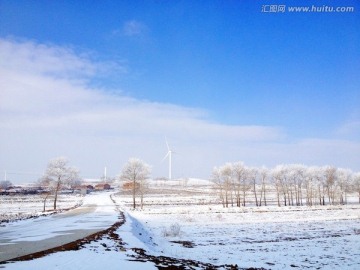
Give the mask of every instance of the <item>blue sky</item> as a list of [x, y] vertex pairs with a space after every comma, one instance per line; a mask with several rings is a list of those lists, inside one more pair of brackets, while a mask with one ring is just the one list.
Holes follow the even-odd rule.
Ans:
[[[319, 140], [333, 146], [334, 159], [323, 158], [318, 152], [318, 158], [313, 159], [314, 153], [307, 153], [301, 158], [280, 155], [273, 158], [269, 151], [266, 158], [237, 154], [251, 150], [235, 149], [244, 141], [234, 141], [235, 146], [228, 146], [227, 153], [218, 153], [224, 157], [204, 164], [199, 176], [206, 177], [206, 170], [210, 174], [213, 163], [241, 159], [251, 164], [272, 166], [274, 162], [281, 163], [298, 162], [319, 165], [329, 162], [359, 170], [357, 150], [360, 142], [360, 6], [359, 1], [323, 1], [319, 0], [295, 1], [282, 1], [250, 0], [246, 1], [9, 1], [0, 1], [0, 38], [16, 47], [31, 43], [39, 53], [50, 53], [39, 50], [41, 46], [66, 50], [73, 57], [105, 69], [90, 76], [82, 74], [78, 79], [83, 80], [87, 89], [94, 89], [108, 96], [127, 97], [144, 104], [164, 106], [178, 106], [179, 111], [195, 110], [196, 120], [202, 120], [209, 124], [222, 125], [228, 127], [261, 127], [265, 129], [276, 129], [277, 135], [270, 135], [271, 148], [268, 144], [270, 139], [250, 144], [261, 152], [261, 148], [291, 152], [287, 147], [297, 145], [301, 142]], [[349, 13], [261, 13], [264, 4], [285, 4], [289, 6], [353, 6], [356, 11]], [[182, 137], [174, 128], [164, 123], [157, 135], [162, 143], [165, 133], [182, 149], [184, 141], [192, 141], [185, 133]], [[338, 142], [347, 144], [355, 152], [338, 153]], [[184, 173], [178, 167], [178, 176], [192, 174], [194, 170]], [[218, 135], [218, 143], [229, 140]], [[157, 163], [149, 155], [143, 154], [152, 163]], [[157, 174], [162, 174], [164, 169], [159, 164]], [[2, 167], [16, 167], [7, 161]], [[60, 155], [72, 156], [71, 150]], [[140, 141], [146, 141], [146, 132], [142, 131], [144, 135]], [[125, 137], [121, 127], [117, 132]], [[328, 156], [327, 151], [319, 150], [323, 155]], [[207, 152], [211, 145], [203, 145]], [[82, 158], [74, 154], [76, 162]], [[102, 136], [111, 132], [105, 130]], [[124, 161], [125, 156], [116, 162]], [[49, 72], [42, 72], [45, 77]], [[61, 89], [56, 94], [62, 95]], [[342, 156], [338, 161], [335, 156]], [[7, 86], [9, 92], [14, 92]]]

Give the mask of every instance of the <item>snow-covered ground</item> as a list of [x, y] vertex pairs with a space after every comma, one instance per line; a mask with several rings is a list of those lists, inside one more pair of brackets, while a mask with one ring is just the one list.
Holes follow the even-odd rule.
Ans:
[[[279, 207], [275, 206], [261, 207], [236, 207], [224, 208], [220, 205], [213, 204], [217, 199], [211, 188], [200, 184], [190, 185], [186, 187], [179, 185], [177, 192], [175, 187], [158, 186], [158, 192], [153, 190], [146, 200], [147, 206], [142, 210], [131, 210], [131, 196], [127, 195], [116, 196], [116, 199], [128, 212], [134, 225], [134, 234], [145, 243], [150, 253], [202, 261], [217, 265], [230, 264], [236, 264], [240, 267], [255, 267], [271, 269], [288, 269], [293, 267], [306, 268], [337, 269], [360, 269], [360, 205], [356, 203], [356, 197], [349, 197], [350, 204], [346, 205], [309, 207], [305, 206]], [[180, 228], [180, 233], [176, 235], [171, 234], [176, 228]]]
[[[125, 211], [126, 223], [115, 231], [126, 244], [121, 248], [114, 239], [106, 238], [86, 244], [81, 250], [55, 253], [39, 259], [2, 265], [6, 269], [97, 269], [101, 268], [112, 269], [157, 269], [156, 265], [149, 261], [141, 262], [131, 257], [134, 253], [133, 248], [144, 249], [149, 255], [164, 256], [208, 262], [214, 265], [237, 265], [242, 268], [255, 267], [269, 269], [288, 269], [292, 268], [309, 269], [360, 269], [360, 205], [355, 203], [357, 198], [349, 196], [349, 205], [302, 207], [253, 206], [224, 208], [218, 204], [218, 197], [204, 181], [191, 181], [185, 183], [175, 182], [168, 185], [161, 183], [153, 183], [151, 190], [146, 196], [144, 209], [131, 210], [131, 195], [119, 194], [113, 197], [117, 203]], [[109, 206], [98, 212], [99, 222], [107, 215], [101, 216], [103, 211], [114, 218], [118, 214], [114, 207]], [[106, 197], [96, 199], [87, 195], [87, 202], [101, 202]]]
[[[44, 201], [44, 197], [41, 195], [2, 195], [0, 198], [0, 222], [5, 220], [10, 221], [20, 219], [25, 219], [31, 217], [52, 214], [53, 212], [51, 210], [53, 206], [53, 198], [51, 197], [47, 199], [46, 207], [46, 211], [47, 212], [43, 213]], [[58, 196], [57, 207], [58, 210], [67, 209], [81, 205], [83, 201], [83, 196], [78, 194], [62, 194]]]
[[[103, 238], [103, 239], [86, 244], [82, 249], [75, 251], [67, 251], [55, 253], [35, 260], [15, 262], [2, 265], [0, 267], [9, 270], [27, 270], [31, 269], [42, 270], [46, 270], [50, 269], [55, 270], [92, 270], [105, 269], [109, 270], [114, 269], [142, 269], [146, 270], [151, 269], [158, 269], [152, 262], [142, 262], [133, 260], [128, 256], [135, 254], [134, 252], [129, 249], [119, 249], [113, 239]], [[116, 231], [127, 244], [125, 246], [128, 248], [134, 247], [145, 248], [147, 247], [132, 234], [132, 225], [131, 221], [128, 221], [118, 229]]]
[[[267, 209], [261, 212], [250, 209], [244, 212], [231, 209], [227, 211], [218, 207], [190, 207], [175, 207], [171, 210], [164, 210], [146, 209], [142, 211], [131, 211], [132, 221], [138, 228], [138, 237], [148, 245], [147, 249], [156, 254], [163, 253], [169, 256], [204, 261], [216, 264], [236, 264], [241, 267], [261, 267], [275, 269], [287, 269], [294, 265], [301, 268], [342, 269], [360, 269], [360, 208], [353, 209], [345, 207], [341, 210], [324, 210], [302, 209], [300, 211], [289, 209], [282, 211]], [[171, 236], [171, 228], [172, 224], [178, 224], [181, 230], [179, 236]], [[182, 242], [186, 241], [192, 243], [193, 248], [187, 248], [171, 241]], [[164, 236], [164, 231], [168, 231], [168, 236]]]
[[114, 204], [110, 198], [110, 193], [103, 192], [89, 195], [84, 198], [83, 205], [73, 210], [58, 214], [44, 217], [39, 217], [6, 224], [0, 228], [0, 261], [11, 259], [28, 254], [31, 252], [36, 252], [62, 245], [62, 244], [80, 239], [92, 233], [106, 229], [113, 225], [119, 219]]

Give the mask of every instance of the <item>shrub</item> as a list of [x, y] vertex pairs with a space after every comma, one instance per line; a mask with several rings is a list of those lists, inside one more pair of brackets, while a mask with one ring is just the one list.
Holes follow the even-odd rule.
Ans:
[[177, 223], [173, 223], [175, 224], [169, 225], [171, 226], [167, 229], [165, 226], [162, 231], [162, 235], [165, 237], [175, 237], [180, 235], [181, 229], [180, 225]]

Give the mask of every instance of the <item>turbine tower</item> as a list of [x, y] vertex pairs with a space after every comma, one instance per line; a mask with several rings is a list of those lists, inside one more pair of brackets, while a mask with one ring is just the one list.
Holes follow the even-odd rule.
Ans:
[[169, 162], [169, 180], [173, 179], [172, 178], [172, 153], [173, 153], [169, 146], [169, 145], [166, 138], [165, 136], [165, 140], [167, 147], [168, 151], [164, 158], [162, 159], [165, 160], [168, 156]]

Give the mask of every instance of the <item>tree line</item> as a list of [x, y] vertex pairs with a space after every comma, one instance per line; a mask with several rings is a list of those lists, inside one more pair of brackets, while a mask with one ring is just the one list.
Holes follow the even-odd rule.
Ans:
[[264, 167], [259, 168], [246, 166], [243, 162], [236, 162], [234, 163], [227, 163], [219, 167], [214, 167], [212, 174], [212, 180], [215, 184], [216, 190], [220, 198], [223, 207], [236, 206], [246, 206], [248, 200], [252, 195], [256, 206], [268, 205], [268, 195], [270, 189], [275, 190], [276, 196], [276, 202], [278, 206], [298, 206], [307, 205], [307, 206], [332, 204], [347, 204], [348, 194], [355, 192], [358, 194], [360, 204], [360, 172], [355, 173], [348, 169], [338, 168], [331, 166], [307, 166], [300, 164], [287, 164], [279, 165], [271, 169]]
[[[300, 164], [282, 164], [270, 169], [263, 167], [250, 167], [241, 162], [227, 163], [219, 167], [213, 167], [211, 180], [219, 197], [223, 207], [235, 206], [239, 207], [248, 205], [252, 198], [256, 206], [266, 206], [270, 203], [269, 195], [271, 191], [276, 194], [275, 202], [279, 206], [303, 206], [344, 204], [348, 203], [348, 194], [356, 192], [360, 204], [360, 172], [353, 172], [349, 169], [337, 168], [333, 166], [307, 166]], [[50, 160], [44, 174], [38, 182], [49, 190], [44, 195], [44, 212], [47, 198], [54, 194], [54, 208], [56, 210], [58, 194], [61, 189], [66, 186], [78, 185], [80, 181], [79, 172], [75, 167], [70, 167], [67, 158], [59, 157]], [[139, 197], [141, 209], [144, 203], [144, 196], [148, 187], [148, 182], [151, 172], [151, 167], [142, 160], [135, 158], [130, 158], [123, 168], [119, 176], [123, 189], [131, 192], [133, 208], [136, 208], [136, 198]]]

